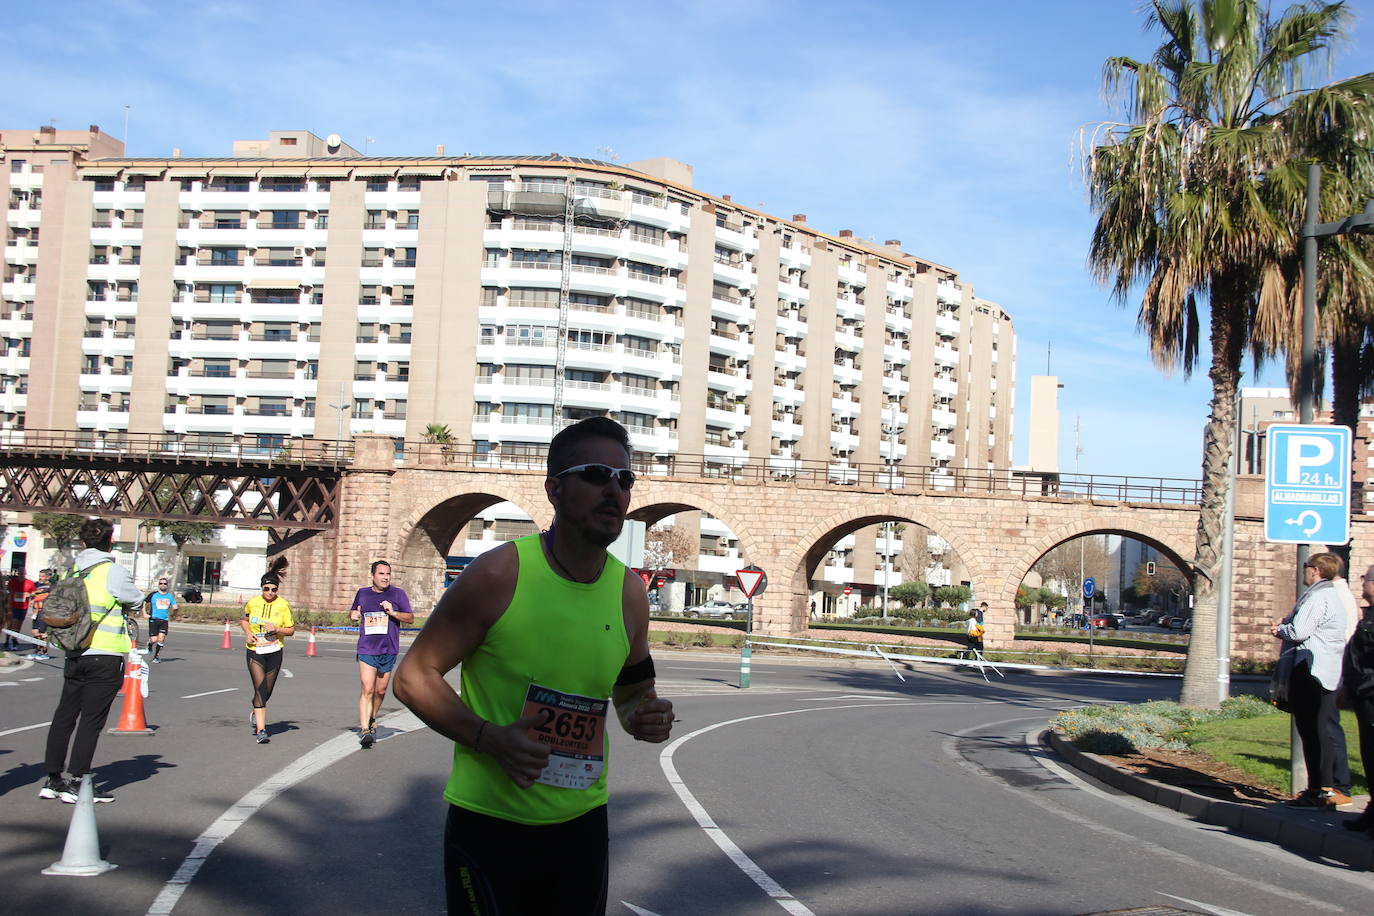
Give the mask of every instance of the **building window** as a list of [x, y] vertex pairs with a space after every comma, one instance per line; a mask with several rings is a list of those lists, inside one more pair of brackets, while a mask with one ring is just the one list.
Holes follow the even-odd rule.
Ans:
[[239, 286], [231, 284], [211, 284], [208, 289], [209, 302], [218, 303], [237, 303], [239, 296]]
[[506, 417], [517, 417], [533, 419], [551, 419], [553, 415], [553, 406], [549, 404], [516, 402], [504, 404], [503, 413]]

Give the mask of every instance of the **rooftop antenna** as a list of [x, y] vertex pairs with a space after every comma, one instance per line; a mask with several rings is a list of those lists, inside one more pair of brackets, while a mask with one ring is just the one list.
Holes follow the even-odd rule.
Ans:
[[1052, 374], [1051, 369], [1052, 342], [1047, 342], [1047, 353], [1046, 374], [1047, 376]]
[[128, 129], [130, 112], [131, 106], [128, 104], [124, 104], [124, 124], [122, 141], [125, 146], [127, 152]]
[[613, 148], [608, 145], [600, 145], [595, 147], [595, 151], [603, 156], [612, 162], [620, 162], [620, 157]]
[[368, 154], [371, 143], [375, 142], [373, 137], [369, 136], [365, 138], [365, 158]]

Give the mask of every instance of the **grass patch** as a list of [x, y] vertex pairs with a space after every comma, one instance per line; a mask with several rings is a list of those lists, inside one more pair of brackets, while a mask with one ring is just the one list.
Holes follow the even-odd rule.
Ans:
[[665, 645], [671, 647], [710, 647], [742, 648], [745, 638], [744, 633], [722, 632], [660, 631], [651, 629], [649, 633], [650, 643]]
[[[1190, 748], [1232, 765], [1252, 776], [1260, 783], [1276, 791], [1285, 792], [1289, 784], [1290, 762], [1290, 715], [1274, 713], [1253, 719], [1199, 724], [1189, 743]], [[1346, 710], [1340, 714], [1347, 741], [1347, 752], [1353, 783], [1352, 790], [1357, 794], [1367, 794], [1369, 785], [1359, 752], [1356, 721], [1353, 712]]]
[[[172, 614], [172, 621], [221, 624], [226, 620], [236, 626], [243, 613], [243, 605], [180, 604]], [[293, 605], [292, 610], [294, 621], [298, 627], [357, 626], [349, 620], [348, 612], [322, 611]], [[413, 627], [422, 625], [423, 621], [418, 615]]]
[[[1274, 710], [1268, 703], [1253, 696], [1237, 696], [1224, 701], [1220, 710], [1203, 710], [1185, 707], [1170, 701], [1110, 706], [1092, 706], [1060, 713], [1049, 724], [1083, 750], [1091, 753], [1124, 756], [1150, 748], [1186, 748], [1242, 770], [1257, 783], [1281, 794], [1287, 791], [1290, 769], [1290, 716]], [[1369, 791], [1364, 765], [1359, 756], [1356, 720], [1351, 710], [1342, 712], [1354, 793], [1363, 794]]]
[[724, 629], [745, 630], [745, 621], [740, 619], [690, 618], [679, 616], [671, 616], [651, 615], [650, 621], [678, 623], [687, 623]]
[[[1188, 648], [1187, 641], [1180, 643], [1177, 637], [1171, 638], [1160, 634], [1160, 638], [1154, 639], [1147, 637], [1106, 637], [1099, 635], [1093, 636], [1093, 645], [1108, 646], [1174, 653], [1186, 655]], [[1023, 642], [1033, 641], [1081, 645], [1085, 647], [1090, 643], [1087, 635], [1071, 635], [1051, 633], [1026, 633], [1018, 631], [1014, 641]], [[1084, 631], [1070, 631], [1078, 634]]]

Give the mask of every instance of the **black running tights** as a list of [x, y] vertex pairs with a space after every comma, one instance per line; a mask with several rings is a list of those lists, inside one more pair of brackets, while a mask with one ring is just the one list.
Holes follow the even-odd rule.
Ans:
[[279, 651], [265, 655], [260, 655], [250, 651], [247, 655], [247, 663], [254, 690], [252, 704], [253, 708], [265, 708], [273, 692], [281, 666], [283, 653]]

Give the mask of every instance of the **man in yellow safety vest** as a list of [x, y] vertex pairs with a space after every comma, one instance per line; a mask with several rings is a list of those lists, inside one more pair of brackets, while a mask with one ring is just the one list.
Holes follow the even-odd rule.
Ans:
[[[45, 760], [47, 777], [39, 792], [40, 798], [57, 799], [75, 805], [81, 778], [90, 771], [95, 747], [123, 678], [124, 662], [133, 645], [126, 628], [125, 612], [137, 608], [144, 598], [142, 591], [134, 586], [129, 572], [117, 563], [112, 553], [114, 525], [106, 519], [89, 519], [82, 525], [78, 536], [85, 548], [77, 555], [75, 565], [84, 577], [94, 627], [89, 648], [68, 651], [65, 663], [63, 689], [48, 732]], [[95, 802], [113, 802], [112, 794], [95, 786]], [[63, 776], [63, 770], [69, 766], [70, 779]]]

